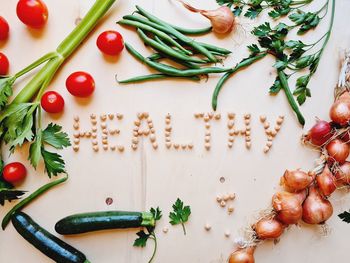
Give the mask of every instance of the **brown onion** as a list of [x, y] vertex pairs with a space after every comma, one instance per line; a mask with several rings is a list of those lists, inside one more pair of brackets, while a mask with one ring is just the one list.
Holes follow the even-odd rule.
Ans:
[[302, 205], [301, 205], [304, 200], [306, 195], [306, 191], [301, 191], [303, 192], [295, 193], [283, 192], [279, 192], [274, 195], [272, 199], [272, 204], [277, 213], [277, 219], [283, 223], [288, 225], [291, 224], [295, 224], [301, 219], [302, 215]]
[[332, 121], [342, 126], [343, 126], [347, 125], [350, 120], [350, 100], [348, 99], [340, 99], [333, 103], [332, 107], [331, 105], [330, 113], [330, 117]]
[[326, 199], [322, 197], [318, 190], [315, 186], [311, 186], [310, 189], [309, 194], [305, 201], [304, 200], [303, 209], [303, 213], [302, 218], [305, 223], [312, 224], [321, 224], [323, 223], [331, 217], [333, 213], [333, 208], [331, 203]]
[[315, 176], [314, 173], [306, 173], [302, 171], [298, 170], [291, 171], [287, 170], [286, 170], [282, 178], [281, 179], [281, 185], [285, 186], [289, 192], [297, 192], [303, 190], [309, 186], [314, 179]]
[[329, 157], [329, 161], [333, 162], [334, 161], [335, 161], [341, 164], [344, 163], [349, 155], [350, 152], [349, 145], [339, 139], [334, 139], [336, 140], [332, 140], [326, 147]]
[[284, 227], [282, 223], [275, 219], [271, 218], [264, 218], [260, 220], [254, 225], [254, 229], [258, 238], [262, 240], [269, 239], [275, 239], [279, 238], [282, 234], [284, 230]]
[[346, 91], [347, 92], [344, 92], [339, 96], [337, 100], [350, 100], [350, 93]]
[[333, 135], [332, 128], [331, 124], [329, 122], [322, 120], [318, 120], [314, 126], [308, 131], [308, 134], [303, 138], [307, 141], [310, 141], [313, 145], [320, 146], [321, 146], [327, 142], [332, 136]]
[[350, 162], [345, 162], [344, 164], [340, 165], [340, 166], [335, 174], [336, 180], [337, 178], [337, 183], [339, 183], [341, 185], [346, 185], [350, 184]]
[[317, 184], [321, 193], [326, 197], [331, 195], [336, 189], [336, 179], [329, 169], [328, 165], [326, 165], [323, 170], [321, 174], [319, 174], [316, 178]]
[[234, 29], [235, 23], [235, 18], [230, 8], [226, 6], [222, 6], [215, 10], [203, 10], [195, 8], [192, 6], [186, 3], [181, 0], [177, 0], [180, 2], [189, 10], [192, 12], [199, 13], [209, 19], [212, 25], [214, 33], [215, 32], [221, 34], [225, 34], [230, 32]]
[[239, 249], [232, 253], [229, 258], [229, 263], [255, 263], [254, 255], [255, 247], [249, 247], [247, 248]]

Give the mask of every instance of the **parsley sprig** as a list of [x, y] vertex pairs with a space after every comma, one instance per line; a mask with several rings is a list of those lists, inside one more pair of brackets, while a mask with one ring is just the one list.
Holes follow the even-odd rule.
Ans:
[[172, 225], [176, 225], [181, 224], [183, 229], [184, 235], [186, 235], [186, 229], [184, 223], [186, 223], [188, 221], [190, 214], [191, 216], [191, 211], [190, 206], [184, 206], [184, 203], [178, 197], [176, 201], [173, 205], [172, 208], [173, 208], [173, 212], [170, 212], [169, 215], [170, 221], [168, 222]]
[[339, 214], [338, 217], [343, 221], [347, 223], [350, 223], [350, 211], [344, 211], [344, 212]]
[[[145, 247], [147, 243], [148, 240], [150, 239], [154, 241], [154, 249], [151, 257], [149, 261], [147, 262], [152, 262], [155, 256], [157, 249], [157, 238], [155, 233], [155, 229], [156, 225], [153, 227], [147, 227], [143, 230], [140, 230], [137, 234], [138, 237], [134, 242], [133, 246], [138, 247]], [[155, 220], [155, 221], [159, 221], [162, 217], [162, 212], [158, 206], [156, 209], [152, 208], [150, 210]]]
[[[244, 59], [222, 77], [218, 83], [214, 92], [212, 100], [212, 107], [216, 111], [218, 95], [224, 83], [234, 74], [241, 69], [246, 67], [260, 60], [268, 54], [274, 56], [276, 60], [275, 64], [273, 65], [277, 72], [277, 76], [274, 83], [270, 88], [270, 95], [277, 95], [279, 91], [283, 90], [291, 107], [295, 113], [301, 126], [305, 124], [305, 120], [299, 108], [306, 101], [307, 97], [311, 97], [311, 92], [308, 86], [311, 78], [315, 73], [317, 69], [323, 53], [328, 42], [332, 31], [335, 14], [335, 0], [327, 0], [323, 6], [318, 10], [314, 12], [303, 12], [300, 7], [292, 8], [288, 11], [288, 19], [292, 22], [290, 25], [280, 22], [276, 26], [272, 26], [268, 21], [256, 27], [252, 30], [252, 34], [257, 37], [258, 43], [248, 46], [250, 56]], [[330, 24], [327, 31], [320, 39], [313, 43], [307, 44], [298, 39], [296, 40], [287, 40], [288, 33], [296, 28], [299, 36], [315, 28], [326, 15], [329, 8], [330, 2], [332, 3]], [[302, 71], [307, 73], [297, 77], [296, 84], [296, 88], [292, 92], [289, 86], [289, 80], [291, 76]], [[248, 2], [258, 3], [262, 4], [271, 1], [257, 1], [253, 0]], [[313, 49], [321, 44], [322, 43], [321, 47], [316, 51]], [[272, 1], [280, 4], [285, 1]], [[298, 1], [302, 6], [307, 3], [301, 3], [303, 1]], [[219, 2], [224, 4], [224, 1]]]

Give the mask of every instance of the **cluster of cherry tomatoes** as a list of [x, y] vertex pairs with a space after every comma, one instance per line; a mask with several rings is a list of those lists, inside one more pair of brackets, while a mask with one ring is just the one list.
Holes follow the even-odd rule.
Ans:
[[[21, 22], [30, 28], [40, 30], [46, 25], [49, 15], [48, 9], [45, 3], [41, 0], [19, 0], [16, 9], [17, 16]], [[89, 73], [81, 71], [77, 71], [68, 76], [66, 80], [66, 87], [69, 93], [74, 96], [84, 98], [91, 96], [95, 89], [95, 83], [94, 79]], [[124, 48], [124, 43], [122, 35], [116, 31], [108, 30], [100, 34], [97, 39], [96, 44], [99, 50], [104, 54], [110, 56], [118, 56]], [[64, 99], [58, 92], [52, 91], [48, 91], [41, 97], [41, 105], [44, 110], [49, 113], [59, 113], [63, 111], [64, 107]], [[26, 175], [26, 168], [20, 162], [14, 162], [5, 166], [3, 170], [3, 179], [10, 183], [16, 183], [22, 181]], [[5, 41], [9, 38], [10, 26], [4, 17], [0, 16], [0, 43]], [[8, 75], [10, 64], [6, 55], [0, 52], [0, 77]]]

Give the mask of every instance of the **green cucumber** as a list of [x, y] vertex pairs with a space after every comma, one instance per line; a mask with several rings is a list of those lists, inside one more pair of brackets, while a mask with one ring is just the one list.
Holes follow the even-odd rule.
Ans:
[[105, 211], [103, 212], [97, 212], [85, 213], [77, 214], [66, 217], [62, 219], [56, 223], [55, 228], [56, 232], [64, 235], [85, 233], [87, 232], [103, 230], [112, 229], [139, 228], [140, 227], [155, 227], [155, 220], [152, 213], [146, 212], [136, 212], [114, 211]]
[[17, 212], [12, 215], [11, 219], [12, 223], [19, 234], [30, 243], [44, 254], [56, 262], [63, 263], [87, 263], [89, 262], [84, 254], [68, 244], [61, 240], [44, 229], [34, 222], [31, 217], [26, 214], [22, 212]]

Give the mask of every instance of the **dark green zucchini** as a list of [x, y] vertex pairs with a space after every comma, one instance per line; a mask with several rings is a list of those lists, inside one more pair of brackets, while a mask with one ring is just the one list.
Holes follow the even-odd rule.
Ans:
[[155, 227], [155, 220], [152, 213], [146, 212], [136, 212], [114, 211], [107, 211], [105, 212], [96, 212], [77, 214], [66, 217], [57, 222], [55, 226], [55, 229], [57, 233], [65, 235], [68, 234], [77, 234], [95, 231], [111, 229], [123, 229], [127, 228], [150, 227]]
[[87, 263], [89, 262], [84, 254], [68, 244], [61, 240], [44, 229], [34, 222], [31, 217], [26, 214], [22, 212], [17, 212], [12, 215], [11, 219], [12, 223], [19, 234], [30, 243], [39, 250], [47, 256], [52, 259], [56, 262], [61, 263]]

